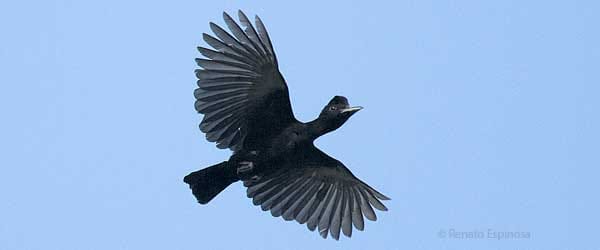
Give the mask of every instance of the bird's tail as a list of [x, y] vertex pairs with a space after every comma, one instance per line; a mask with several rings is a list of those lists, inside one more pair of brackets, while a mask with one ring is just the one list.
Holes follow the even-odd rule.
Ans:
[[206, 204], [227, 187], [234, 182], [239, 180], [232, 170], [233, 168], [229, 167], [228, 160], [223, 162], [191, 173], [184, 178], [184, 182], [188, 184], [197, 200], [201, 204]]

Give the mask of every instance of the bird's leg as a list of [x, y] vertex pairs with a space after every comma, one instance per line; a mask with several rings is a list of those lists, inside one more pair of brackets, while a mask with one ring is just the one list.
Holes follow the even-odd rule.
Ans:
[[251, 172], [254, 168], [254, 163], [251, 161], [241, 161], [238, 163], [237, 170], [237, 174], [240, 175], [244, 175]]
[[257, 158], [258, 152], [256, 151], [250, 151], [242, 157], [239, 157], [243, 160], [241, 160], [237, 163], [237, 167], [236, 172], [239, 178], [242, 180], [257, 179], [258, 177], [254, 172], [257, 166], [256, 161], [257, 163]]
[[250, 161], [242, 161], [238, 163], [237, 171], [237, 175], [240, 180], [245, 181], [257, 181], [261, 178], [255, 172], [256, 166], [254, 162]]

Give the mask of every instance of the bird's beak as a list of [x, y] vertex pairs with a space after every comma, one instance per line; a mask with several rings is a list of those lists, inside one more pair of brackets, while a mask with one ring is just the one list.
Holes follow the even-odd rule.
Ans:
[[364, 108], [360, 106], [354, 106], [356, 107], [351, 107], [343, 109], [341, 111], [342, 115], [344, 113], [348, 113], [348, 111], [351, 115], [352, 114]]

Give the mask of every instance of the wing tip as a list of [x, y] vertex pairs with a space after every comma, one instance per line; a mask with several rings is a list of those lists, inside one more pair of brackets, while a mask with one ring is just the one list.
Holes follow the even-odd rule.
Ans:
[[227, 12], [223, 11], [222, 16], [224, 20], [224, 21], [228, 22], [229, 20], [233, 20], [233, 19]]
[[202, 33], [202, 37], [204, 41], [208, 43], [208, 41], [206, 40], [210, 39], [214, 39], [210, 34], [206, 33]]

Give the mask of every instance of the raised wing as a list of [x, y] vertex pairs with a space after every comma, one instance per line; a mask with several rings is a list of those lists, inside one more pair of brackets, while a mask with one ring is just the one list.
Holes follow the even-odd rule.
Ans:
[[313, 231], [318, 227], [321, 237], [326, 238], [329, 232], [334, 239], [339, 240], [340, 230], [349, 238], [352, 234], [352, 225], [361, 232], [364, 228], [363, 216], [374, 222], [377, 218], [372, 206], [381, 211], [388, 211], [381, 201], [390, 199], [357, 178], [340, 162], [327, 155], [312, 145], [309, 154], [305, 159], [310, 159], [301, 166], [282, 166], [279, 171], [272, 172], [264, 176], [259, 176], [258, 180], [248, 180], [243, 182], [247, 189], [247, 196], [253, 199], [254, 205], [260, 205], [263, 211], [270, 210], [272, 215], [276, 217], [281, 216], [285, 220], [295, 220], [301, 224], [306, 223], [309, 230]]
[[231, 34], [214, 23], [209, 24], [216, 37], [203, 33], [203, 40], [215, 50], [198, 47], [198, 51], [208, 59], [196, 59], [197, 64], [203, 68], [196, 70], [199, 88], [194, 91], [196, 111], [205, 115], [200, 124], [200, 130], [205, 133], [208, 141], [217, 142], [217, 148], [229, 148], [236, 151], [258, 140], [252, 139], [263, 137], [283, 128], [295, 119], [292, 113], [287, 86], [278, 69], [278, 63], [270, 39], [262, 22], [257, 15], [255, 19], [257, 29], [254, 28], [243, 12], [239, 11], [239, 18], [243, 29], [225, 12], [223, 16]]

